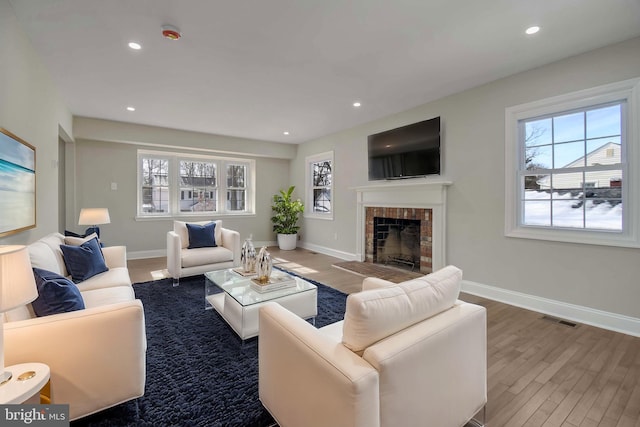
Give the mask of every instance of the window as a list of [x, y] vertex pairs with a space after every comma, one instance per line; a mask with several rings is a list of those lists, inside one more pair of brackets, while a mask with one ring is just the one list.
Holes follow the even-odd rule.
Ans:
[[637, 178], [640, 165], [638, 158], [638, 142], [635, 130], [637, 119], [638, 79], [513, 107], [506, 109], [506, 211], [505, 234], [509, 236], [575, 242], [627, 246], [640, 246], [638, 235], [639, 222], [636, 218], [638, 213]]
[[179, 182], [181, 192], [188, 191], [188, 197], [180, 199], [179, 208], [179, 212], [217, 212], [217, 164], [213, 162], [179, 160]]
[[226, 206], [228, 211], [244, 211], [246, 203], [246, 194], [247, 190], [246, 185], [247, 167], [243, 164], [227, 164], [227, 191]]
[[306, 196], [305, 217], [311, 217], [329, 219], [333, 219], [333, 207], [332, 203], [333, 187], [333, 151], [312, 156], [306, 158], [307, 171], [306, 172]]
[[[255, 162], [250, 160], [156, 152], [139, 150], [138, 155], [139, 174], [138, 199], [138, 217], [174, 216], [194, 216], [206, 214], [224, 215], [229, 214], [253, 214], [254, 199], [253, 183], [250, 179], [255, 168]], [[220, 203], [220, 194], [226, 197], [226, 203]]]

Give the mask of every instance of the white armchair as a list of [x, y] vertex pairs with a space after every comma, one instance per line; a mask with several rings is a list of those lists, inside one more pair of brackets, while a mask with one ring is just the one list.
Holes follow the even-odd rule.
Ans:
[[457, 268], [450, 266], [430, 275], [396, 285], [385, 281], [368, 281], [366, 291], [348, 295], [345, 320], [317, 329], [276, 303], [267, 303], [260, 309], [259, 354], [259, 398], [281, 427], [378, 427], [411, 426], [462, 427], [486, 405], [486, 311], [483, 307], [456, 300], [462, 275]]
[[[178, 286], [180, 277], [186, 277], [204, 273], [210, 271], [236, 267], [240, 266], [240, 233], [233, 230], [222, 228], [222, 220], [217, 220], [215, 230], [215, 240], [218, 247], [208, 247], [189, 249], [189, 236], [186, 223], [181, 221], [174, 221], [174, 230], [167, 233], [167, 269], [173, 280], [174, 286]], [[201, 222], [192, 222], [192, 224], [205, 225], [212, 221], [203, 221]]]

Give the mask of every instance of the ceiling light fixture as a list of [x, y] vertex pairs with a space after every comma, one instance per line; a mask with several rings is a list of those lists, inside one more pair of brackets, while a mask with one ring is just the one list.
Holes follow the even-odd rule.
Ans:
[[128, 45], [131, 49], [136, 50], [140, 50], [142, 46], [139, 43], [135, 42], [129, 42]]
[[528, 28], [527, 28], [525, 32], [526, 34], [531, 35], [535, 34], [536, 33], [540, 30], [540, 27], [538, 26], [532, 26]]
[[136, 108], [132, 106], [127, 106], [126, 108], [127, 110], [132, 112], [136, 110]]
[[289, 131], [284, 131], [283, 134], [285, 135], [289, 135], [290, 134]]
[[181, 38], [181, 34], [180, 30], [176, 27], [171, 25], [164, 25], [160, 28], [162, 28], [162, 33], [163, 37], [164, 37], [171, 40], [177, 40]]
[[361, 103], [359, 102], [354, 102], [353, 105], [353, 107], [357, 107], [356, 108], [361, 106]]

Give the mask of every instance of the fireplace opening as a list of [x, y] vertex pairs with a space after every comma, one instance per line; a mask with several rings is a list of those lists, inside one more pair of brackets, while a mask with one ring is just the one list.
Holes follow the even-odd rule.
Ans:
[[392, 264], [395, 266], [413, 271], [415, 270], [420, 271], [420, 220], [379, 217], [374, 217], [373, 263], [388, 264]]

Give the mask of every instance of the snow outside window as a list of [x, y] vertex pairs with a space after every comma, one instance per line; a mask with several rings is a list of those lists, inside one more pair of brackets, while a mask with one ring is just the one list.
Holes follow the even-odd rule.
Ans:
[[622, 246], [638, 246], [638, 170], [640, 166], [638, 159], [638, 79], [508, 108], [506, 114], [506, 213], [505, 234], [510, 237], [519, 237]]

